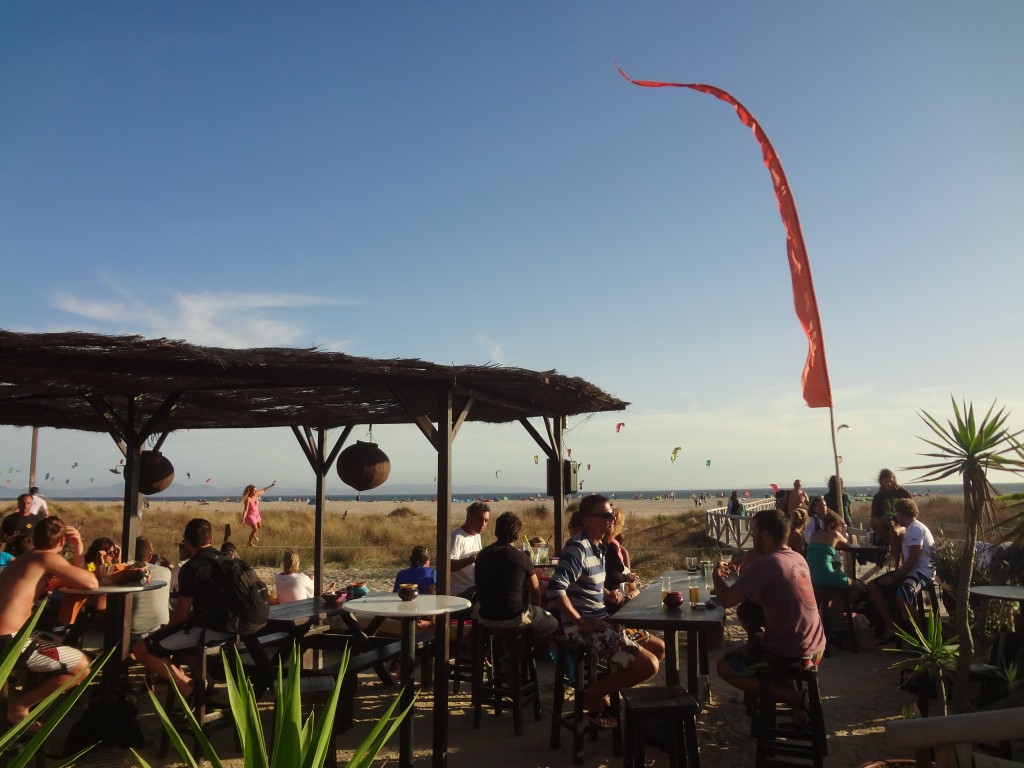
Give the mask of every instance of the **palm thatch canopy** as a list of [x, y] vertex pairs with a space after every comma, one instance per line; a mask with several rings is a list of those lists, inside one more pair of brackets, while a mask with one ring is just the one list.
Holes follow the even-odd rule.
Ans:
[[437, 423], [438, 392], [446, 390], [475, 402], [466, 420], [500, 424], [534, 416], [555, 418], [585, 413], [623, 410], [627, 404], [581, 379], [558, 374], [498, 366], [441, 365], [413, 359], [378, 360], [309, 349], [273, 348], [237, 349], [198, 346], [177, 340], [101, 335], [75, 332], [35, 334], [0, 331], [0, 423], [19, 426], [42, 426], [100, 432], [110, 431], [111, 421], [103, 412], [134, 413], [137, 427], [164, 407], [157, 432], [183, 429], [272, 427], [305, 425], [326, 428], [364, 424], [412, 423], [419, 417]]

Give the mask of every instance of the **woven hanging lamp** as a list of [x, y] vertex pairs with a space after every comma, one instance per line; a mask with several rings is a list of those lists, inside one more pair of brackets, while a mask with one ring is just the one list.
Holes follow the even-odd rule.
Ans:
[[171, 462], [159, 451], [152, 450], [140, 452], [140, 477], [139, 492], [145, 495], [152, 495], [163, 491], [170, 486], [174, 478], [174, 468]]
[[378, 487], [386, 481], [390, 473], [391, 463], [389, 458], [375, 443], [358, 441], [344, 450], [337, 459], [337, 472], [343, 482], [360, 492]]

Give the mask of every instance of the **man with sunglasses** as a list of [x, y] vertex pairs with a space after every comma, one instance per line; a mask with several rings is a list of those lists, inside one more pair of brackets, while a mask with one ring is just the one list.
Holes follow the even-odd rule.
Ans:
[[601, 728], [614, 728], [618, 724], [607, 710], [610, 703], [610, 694], [638, 684], [656, 675], [665, 650], [663, 641], [643, 631], [624, 629], [610, 622], [606, 602], [617, 604], [624, 598], [619, 590], [605, 590], [605, 542], [613, 527], [615, 517], [610, 500], [605, 496], [594, 494], [582, 498], [578, 509], [584, 530], [566, 541], [557, 567], [548, 584], [548, 609], [560, 615], [562, 626], [568, 635], [577, 633], [590, 650], [618, 667], [612, 673], [593, 682], [584, 693], [584, 704], [591, 722]]

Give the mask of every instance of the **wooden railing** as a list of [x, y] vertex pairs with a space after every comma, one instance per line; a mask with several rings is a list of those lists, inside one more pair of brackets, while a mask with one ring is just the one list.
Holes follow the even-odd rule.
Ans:
[[1002, 710], [995, 710], [938, 717], [891, 721], [886, 724], [887, 739], [893, 748], [914, 750], [918, 755], [918, 765], [931, 765], [927, 758], [927, 748], [934, 748], [935, 753], [934, 768], [969, 768], [983, 764], [987, 766], [1020, 765], [1019, 763], [996, 759], [996, 762], [982, 762], [986, 759], [973, 754], [972, 744], [993, 743], [1024, 739], [1024, 714], [1019, 708]]
[[706, 532], [708, 537], [718, 542], [723, 546], [743, 550], [751, 547], [750, 536], [750, 524], [752, 516], [757, 512], [775, 507], [774, 497], [743, 502], [744, 516], [726, 514], [727, 507], [723, 506], [710, 509], [705, 512]]

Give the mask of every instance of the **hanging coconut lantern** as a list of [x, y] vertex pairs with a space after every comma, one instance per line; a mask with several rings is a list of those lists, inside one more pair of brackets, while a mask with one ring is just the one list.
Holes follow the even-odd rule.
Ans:
[[141, 451], [140, 458], [140, 475], [139, 492], [144, 495], [152, 495], [163, 491], [170, 486], [174, 478], [174, 469], [172, 463], [157, 450]]
[[360, 492], [378, 487], [386, 481], [390, 473], [391, 463], [387, 455], [375, 443], [358, 441], [344, 450], [337, 459], [337, 472], [343, 482]]

